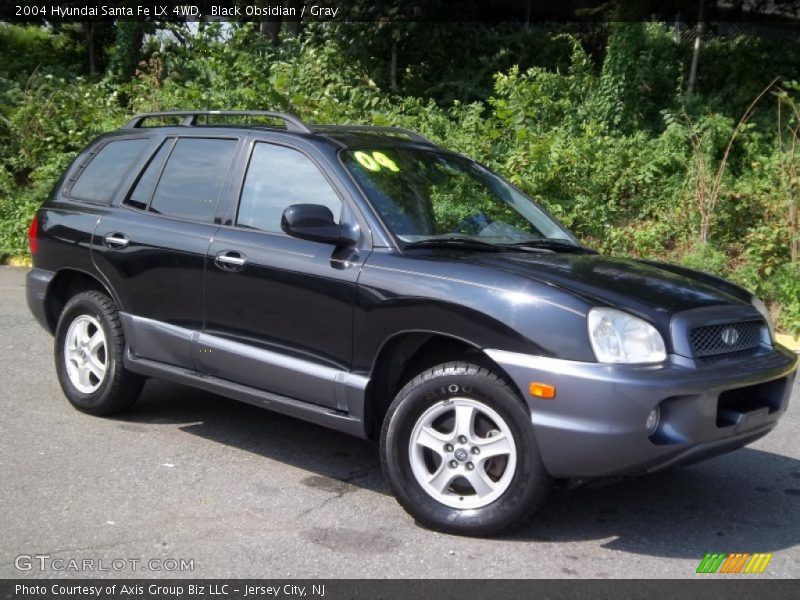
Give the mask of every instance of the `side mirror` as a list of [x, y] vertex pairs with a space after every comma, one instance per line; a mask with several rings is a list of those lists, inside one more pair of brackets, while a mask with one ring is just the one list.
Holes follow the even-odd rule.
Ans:
[[284, 232], [291, 236], [306, 240], [338, 245], [352, 245], [358, 241], [358, 235], [357, 228], [351, 226], [335, 223], [331, 210], [327, 206], [316, 204], [295, 204], [286, 208], [282, 214], [281, 227]]

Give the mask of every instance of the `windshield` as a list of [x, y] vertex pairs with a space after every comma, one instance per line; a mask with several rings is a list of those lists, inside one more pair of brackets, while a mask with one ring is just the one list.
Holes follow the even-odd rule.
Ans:
[[549, 239], [575, 245], [576, 239], [528, 198], [478, 163], [456, 155], [435, 151], [407, 148], [383, 148], [343, 152], [344, 164], [361, 186], [386, 225], [405, 244], [442, 240], [472, 240], [499, 245], [518, 244]]

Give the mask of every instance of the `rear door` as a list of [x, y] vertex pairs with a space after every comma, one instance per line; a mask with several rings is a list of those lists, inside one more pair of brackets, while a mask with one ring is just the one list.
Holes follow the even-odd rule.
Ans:
[[239, 142], [237, 138], [225, 137], [173, 136], [165, 139], [154, 152], [129, 192], [113, 204], [101, 219], [95, 232], [93, 258], [98, 269], [118, 293], [130, 349], [134, 356], [194, 369], [190, 348], [192, 337], [202, 329], [204, 316], [203, 283], [205, 256], [218, 225], [215, 221], [216, 206], [229, 181], [229, 170]]
[[314, 148], [252, 139], [245, 151], [243, 181], [231, 219], [220, 228], [208, 249], [206, 281], [206, 325], [196, 348], [196, 361], [206, 373], [245, 385], [324, 406], [346, 408], [345, 392], [352, 355], [352, 330], [356, 281], [368, 251], [366, 235], [356, 247], [341, 247], [289, 237], [280, 229], [282, 211], [291, 204], [310, 203], [326, 205], [338, 219], [362, 225], [339, 184], [335, 171], [323, 169], [322, 157], [314, 155]]

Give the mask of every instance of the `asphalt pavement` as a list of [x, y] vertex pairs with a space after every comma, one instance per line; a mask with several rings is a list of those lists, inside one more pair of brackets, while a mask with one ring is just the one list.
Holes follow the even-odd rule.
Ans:
[[[180, 385], [150, 379], [135, 410], [121, 418], [95, 418], [73, 411], [60, 391], [53, 366], [52, 339], [29, 315], [24, 296], [24, 269], [0, 267], [0, 577], [371, 577], [597, 577], [693, 577], [706, 552], [770, 552], [775, 554], [763, 575], [737, 577], [797, 577], [800, 573], [800, 400], [797, 386], [788, 412], [774, 432], [747, 448], [699, 464], [656, 475], [570, 491], [556, 491], [529, 526], [498, 539], [468, 539], [431, 532], [415, 524], [388, 493], [372, 443]], [[96, 571], [77, 571], [88, 559]]]

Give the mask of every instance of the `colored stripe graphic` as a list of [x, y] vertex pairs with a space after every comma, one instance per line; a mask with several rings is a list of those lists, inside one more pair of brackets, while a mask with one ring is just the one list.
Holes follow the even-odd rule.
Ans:
[[714, 553], [712, 554], [706, 554], [703, 560], [697, 570], [698, 573], [716, 573], [726, 556], [725, 554], [719, 553]]
[[728, 554], [719, 571], [719, 572], [724, 573], [728, 572], [729, 566], [735, 562], [736, 554]]
[[738, 573], [741, 569], [749, 555], [749, 553], [731, 553], [720, 571], [722, 573]]
[[754, 554], [745, 569], [744, 573], [763, 573], [771, 559], [773, 555], [772, 553], [762, 553], [758, 554]]
[[772, 553], [730, 553], [726, 554], [722, 553], [707, 553], [701, 561], [696, 571], [697, 573], [710, 574], [718, 573], [733, 574], [744, 573], [759, 574], [764, 572], [773, 555]]

